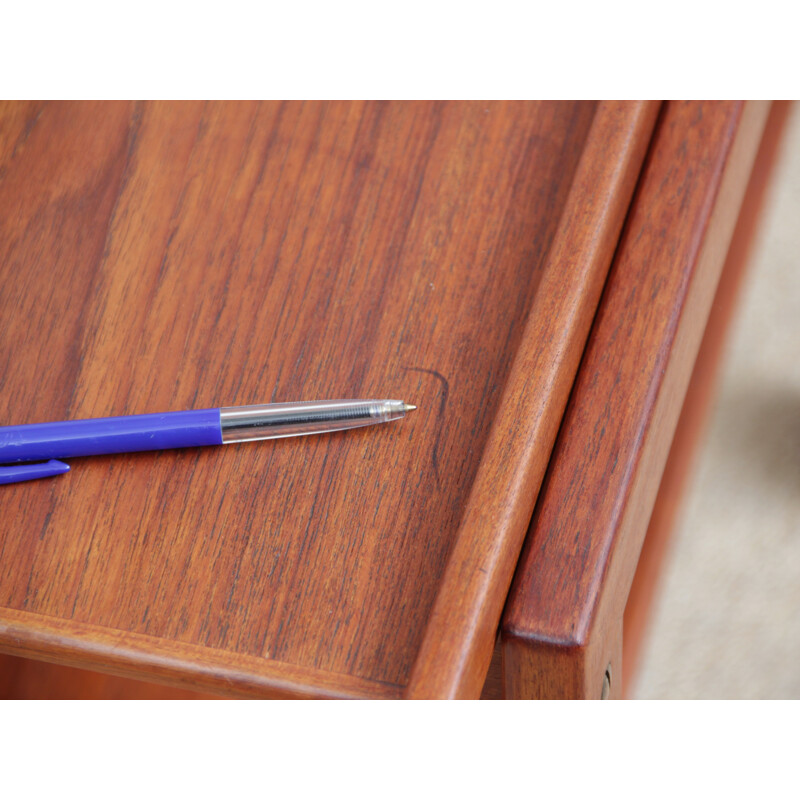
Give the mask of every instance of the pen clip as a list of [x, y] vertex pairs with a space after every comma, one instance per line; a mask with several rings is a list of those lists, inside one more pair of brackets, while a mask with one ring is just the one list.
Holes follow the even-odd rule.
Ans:
[[12, 465], [0, 466], [0, 485], [9, 484], [53, 476], [69, 472], [70, 466], [60, 461], [52, 459], [43, 463], [20, 463]]

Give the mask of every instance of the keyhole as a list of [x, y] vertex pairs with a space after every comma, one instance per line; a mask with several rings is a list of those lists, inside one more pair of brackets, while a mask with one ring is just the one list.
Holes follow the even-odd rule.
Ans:
[[611, 667], [610, 662], [605, 672], [602, 686], [600, 699], [604, 700], [608, 699], [610, 695], [611, 685]]

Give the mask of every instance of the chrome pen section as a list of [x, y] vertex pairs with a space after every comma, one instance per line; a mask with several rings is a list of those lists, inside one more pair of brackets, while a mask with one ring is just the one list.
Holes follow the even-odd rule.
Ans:
[[220, 424], [223, 443], [245, 442], [332, 432], [392, 421], [404, 417], [407, 412], [417, 407], [398, 400], [332, 400], [243, 406], [220, 409]]

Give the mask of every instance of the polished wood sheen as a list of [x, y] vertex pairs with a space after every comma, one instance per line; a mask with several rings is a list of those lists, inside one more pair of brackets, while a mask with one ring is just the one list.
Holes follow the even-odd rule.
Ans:
[[[570, 350], [566, 363], [552, 362], [526, 390], [542, 397], [558, 385], [547, 424], [553, 427], [602, 271], [552, 261], [557, 232], [580, 227], [563, 216], [579, 165], [599, 156], [626, 187], [648, 140], [649, 104], [537, 103], [307, 103], [229, 104], [31, 103], [0, 108], [0, 420], [11, 423], [316, 398], [391, 396], [415, 402], [420, 409], [403, 422], [341, 434], [247, 445], [74, 460], [68, 476], [3, 488], [0, 528], [0, 649], [12, 654], [227, 695], [399, 697], [407, 686], [440, 590], [449, 556], [463, 556], [462, 521], [514, 360], [534, 317]], [[549, 306], [557, 267], [580, 302]], [[592, 136], [596, 122], [615, 118], [622, 133], [614, 148]], [[497, 616], [513, 555], [507, 555], [488, 619]], [[597, 246], [597, 252], [613, 247], [613, 229], [601, 229]], [[482, 621], [477, 651], [483, 652], [488, 628]], [[624, 213], [625, 199], [610, 198], [615, 214]]]
[[623, 613], [658, 486], [718, 280], [765, 123], [768, 103], [667, 103], [661, 116], [561, 428], [504, 614], [502, 634], [503, 692], [515, 697], [600, 697], [607, 668], [611, 674], [611, 697], [620, 696]]

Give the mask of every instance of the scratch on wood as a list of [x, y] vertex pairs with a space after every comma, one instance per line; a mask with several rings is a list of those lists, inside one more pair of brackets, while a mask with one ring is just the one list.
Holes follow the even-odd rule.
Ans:
[[[443, 420], [446, 406], [449, 395], [449, 382], [445, 376], [436, 370], [414, 366], [400, 368], [406, 371], [415, 371], [425, 373], [433, 376], [440, 382], [441, 386], [439, 413], [440, 420]], [[442, 428], [439, 424], [437, 431], [432, 454], [432, 460], [437, 487], [441, 489], [441, 483], [439, 467], [439, 447]]]

